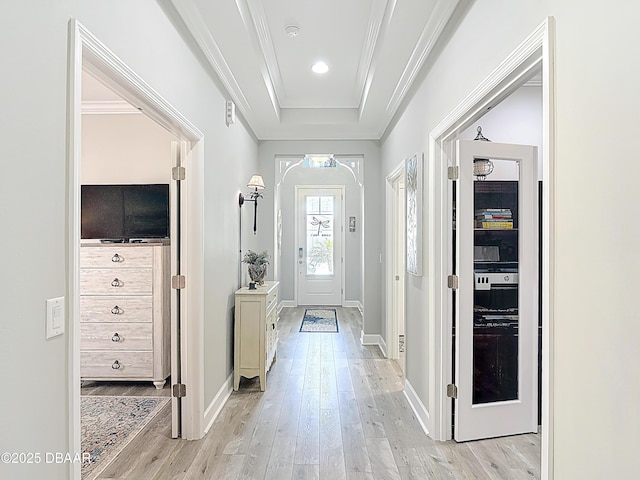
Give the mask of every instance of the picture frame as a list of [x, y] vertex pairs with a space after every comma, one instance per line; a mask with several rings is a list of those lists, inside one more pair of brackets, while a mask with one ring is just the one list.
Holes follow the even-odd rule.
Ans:
[[417, 276], [422, 276], [422, 213], [423, 191], [423, 153], [417, 153], [405, 160], [406, 215], [406, 267], [407, 273]]

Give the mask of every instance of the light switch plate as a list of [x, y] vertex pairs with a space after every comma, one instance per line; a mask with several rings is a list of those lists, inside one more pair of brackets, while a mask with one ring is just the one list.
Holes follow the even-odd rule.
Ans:
[[64, 297], [56, 297], [58, 298], [46, 299], [46, 338], [48, 339], [60, 335], [64, 333], [65, 315], [65, 306]]

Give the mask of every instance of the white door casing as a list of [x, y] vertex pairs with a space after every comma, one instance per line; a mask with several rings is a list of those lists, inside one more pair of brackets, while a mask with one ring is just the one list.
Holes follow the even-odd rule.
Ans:
[[297, 272], [297, 305], [343, 305], [344, 260], [342, 250], [344, 235], [344, 186], [324, 186], [320, 187], [296, 186], [296, 241], [295, 257]]
[[[457, 144], [457, 155], [460, 174], [456, 197], [456, 244], [459, 287], [456, 293], [456, 337], [455, 382], [457, 389], [457, 398], [455, 402], [455, 417], [454, 440], [461, 441], [504, 436], [537, 431], [538, 297], [538, 270], [537, 151], [536, 147], [479, 141], [459, 140]], [[510, 235], [517, 235], [517, 310], [515, 315], [499, 314], [484, 318], [495, 318], [494, 325], [516, 322], [517, 342], [516, 358], [517, 364], [517, 392], [511, 397], [500, 401], [474, 400], [474, 370], [480, 365], [474, 362], [474, 340], [479, 341], [480, 334], [474, 339], [474, 330], [478, 331], [474, 319], [474, 297], [477, 286], [474, 277], [474, 254], [475, 236], [486, 232], [474, 229], [475, 214], [473, 162], [475, 158], [491, 158], [495, 163], [509, 165], [518, 182], [517, 221]], [[489, 176], [485, 183], [492, 182]], [[500, 337], [499, 342], [507, 337]]]

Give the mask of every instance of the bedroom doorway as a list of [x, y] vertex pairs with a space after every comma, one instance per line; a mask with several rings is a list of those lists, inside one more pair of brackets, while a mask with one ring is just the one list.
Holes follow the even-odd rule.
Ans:
[[[201, 144], [203, 134], [153, 90], [75, 19], [70, 20], [69, 132], [68, 207], [69, 310], [71, 321], [69, 348], [69, 451], [82, 451], [80, 428], [81, 328], [80, 219], [82, 172], [82, 75], [85, 70], [147, 117], [169, 132], [177, 141], [172, 165], [167, 166], [170, 178], [179, 178], [180, 187], [171, 186], [171, 199], [174, 212], [171, 216], [171, 253], [164, 258], [170, 271], [171, 294], [166, 294], [166, 308], [171, 310], [171, 333], [168, 328], [165, 334], [171, 336], [171, 346], [165, 353], [173, 355], [171, 366], [171, 387], [166, 389], [172, 404], [173, 425], [172, 434], [187, 439], [197, 439], [203, 435], [203, 419], [196, 413], [202, 411], [202, 367], [200, 363], [201, 342], [197, 334], [203, 321], [201, 309], [202, 299], [202, 239], [201, 230], [203, 153]], [[71, 478], [80, 479], [80, 464], [70, 466]], [[186, 383], [190, 386], [189, 397], [182, 398]], [[122, 339], [122, 335], [112, 335], [111, 342], [116, 338]], [[116, 369], [120, 362], [114, 362], [110, 368]], [[190, 289], [182, 290], [188, 280]]]

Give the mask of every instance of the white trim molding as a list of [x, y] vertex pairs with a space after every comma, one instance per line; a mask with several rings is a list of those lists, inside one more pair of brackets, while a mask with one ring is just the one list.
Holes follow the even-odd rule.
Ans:
[[208, 433], [214, 422], [217, 418], [233, 391], [233, 370], [232, 372], [220, 388], [210, 403], [206, 408], [204, 412], [204, 434]]
[[124, 101], [114, 100], [116, 101], [82, 101], [82, 109], [81, 111], [83, 115], [89, 115], [93, 114], [98, 115], [129, 114], [142, 114], [141, 110]]
[[385, 357], [387, 356], [386, 354], [387, 348], [386, 343], [383, 337], [379, 334], [365, 334], [363, 330], [361, 330], [361, 338], [360, 336], [361, 345], [366, 346], [377, 346]]
[[430, 416], [428, 410], [422, 402], [408, 379], [405, 379], [405, 387], [403, 391], [406, 399], [414, 413], [424, 432], [429, 437], [429, 432], [428, 428]]
[[358, 300], [348, 300], [344, 301], [343, 306], [347, 308], [356, 308], [359, 310], [360, 314], [363, 314], [363, 307], [362, 303]]

